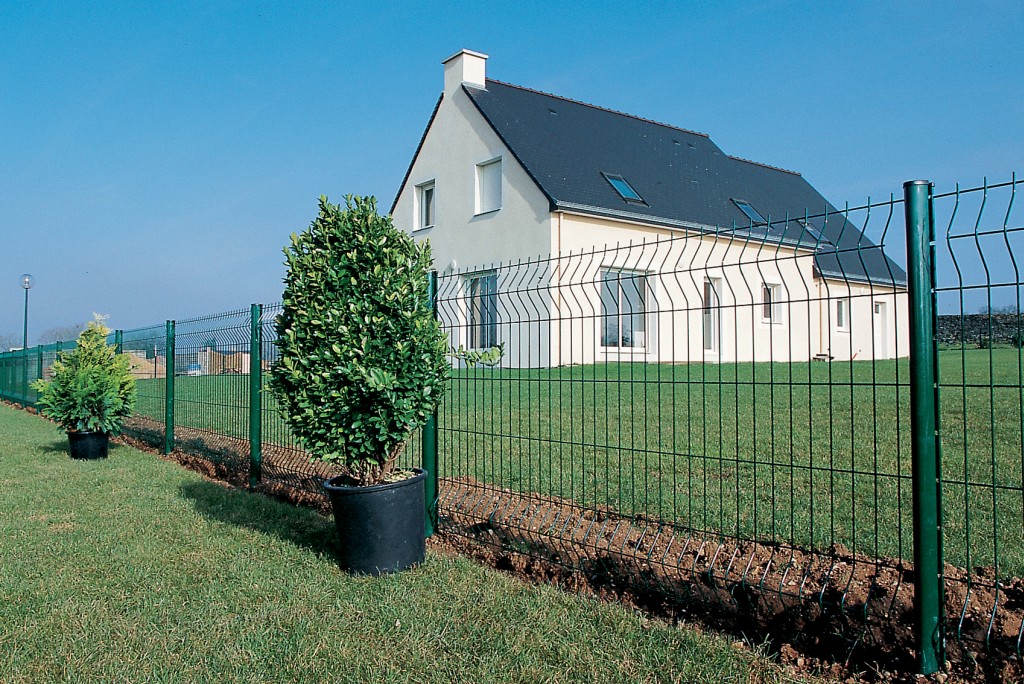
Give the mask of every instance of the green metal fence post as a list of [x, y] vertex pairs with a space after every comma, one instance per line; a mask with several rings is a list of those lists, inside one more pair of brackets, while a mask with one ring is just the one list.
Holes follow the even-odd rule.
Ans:
[[942, 531], [941, 527], [937, 352], [935, 343], [934, 262], [934, 226], [932, 218], [932, 183], [918, 180], [905, 182], [904, 189], [908, 255], [908, 287], [910, 318], [910, 379], [913, 521], [915, 584], [914, 623], [918, 671], [923, 674], [935, 673], [944, 662], [942, 631], [943, 594], [942, 583]]
[[115, 352], [118, 356], [123, 353], [123, 330], [115, 330]]
[[166, 323], [165, 378], [165, 433], [164, 454], [170, 454], [174, 448], [174, 387], [175, 365], [175, 321], [169, 319]]
[[251, 304], [250, 358], [250, 395], [249, 399], [250, 407], [249, 423], [250, 453], [250, 468], [249, 481], [250, 487], [255, 487], [260, 481], [262, 477], [262, 437], [261, 432], [262, 400], [262, 304]]
[[[425, 484], [426, 523], [426, 537], [432, 536], [436, 530], [438, 507], [438, 413], [436, 407], [433, 412], [429, 415], [422, 429], [422, 467], [427, 473]], [[428, 278], [428, 304], [437, 318], [437, 271], [430, 271]]]

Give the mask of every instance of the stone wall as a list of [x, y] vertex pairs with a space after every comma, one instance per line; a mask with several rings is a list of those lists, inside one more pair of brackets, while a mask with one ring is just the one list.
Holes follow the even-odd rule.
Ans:
[[[1013, 344], [1024, 331], [1024, 315], [1019, 317], [1016, 313], [993, 314], [943, 315], [938, 316], [937, 335], [939, 344], [954, 346], [984, 346]], [[991, 344], [987, 343], [991, 333]]]

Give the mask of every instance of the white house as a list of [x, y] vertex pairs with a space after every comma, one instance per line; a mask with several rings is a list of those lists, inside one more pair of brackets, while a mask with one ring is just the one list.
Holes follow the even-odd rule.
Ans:
[[441, 277], [438, 308], [456, 346], [480, 349], [505, 344], [502, 365], [535, 367], [606, 361], [689, 362], [890, 358], [908, 354], [906, 274], [799, 174], [727, 155], [706, 135], [486, 78], [486, 54], [463, 50], [444, 61], [444, 87], [391, 209], [394, 222], [420, 240], [429, 240]]

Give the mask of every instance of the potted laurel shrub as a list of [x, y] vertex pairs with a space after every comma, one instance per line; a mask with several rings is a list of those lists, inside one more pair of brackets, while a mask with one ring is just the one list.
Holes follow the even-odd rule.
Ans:
[[136, 388], [129, 357], [117, 354], [114, 347], [106, 344], [106, 338], [110, 332], [98, 314], [80, 335], [73, 350], [61, 353], [53, 364], [51, 381], [37, 380], [32, 386], [40, 393], [37, 406], [42, 414], [58, 423], [68, 434], [71, 458], [91, 459], [104, 458], [108, 455], [109, 437], [120, 433], [124, 418], [131, 416], [136, 398]]
[[430, 249], [396, 228], [389, 217], [379, 215], [373, 197], [346, 196], [344, 208], [320, 197], [318, 217], [284, 249], [287, 269], [282, 312], [275, 322], [279, 355], [272, 369], [270, 384], [281, 414], [312, 459], [337, 465], [342, 474], [324, 483], [332, 504], [339, 539], [338, 558], [340, 568], [354, 574], [377, 574], [400, 571], [424, 561], [425, 544], [424, 470], [399, 470], [395, 463], [414, 430], [422, 425], [440, 401], [450, 371], [445, 338], [427, 301], [428, 274], [431, 263]]

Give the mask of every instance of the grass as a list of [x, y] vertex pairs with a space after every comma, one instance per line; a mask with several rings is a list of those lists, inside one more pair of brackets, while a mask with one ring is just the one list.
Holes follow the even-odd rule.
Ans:
[[11, 683], [55, 681], [134, 681], [571, 682], [576, 681], [783, 682], [787, 674], [751, 652], [733, 648], [728, 640], [652, 621], [615, 606], [521, 582], [462, 560], [430, 553], [424, 566], [398, 576], [354, 579], [339, 573], [332, 558], [332, 522], [314, 512], [205, 481], [195, 474], [124, 446], [114, 446], [106, 462], [74, 462], [66, 454], [65, 439], [41, 418], [0, 406], [0, 635], [0, 681]]
[[[700, 531], [824, 548], [837, 544], [878, 557], [910, 557], [912, 550], [909, 367], [902, 361], [771, 364], [672, 365], [607, 364], [536, 370], [480, 369], [457, 371], [441, 413], [441, 475], [465, 476], [507, 488], [570, 498], [584, 505], [670, 520]], [[965, 567], [999, 564], [1000, 574], [1024, 575], [1024, 472], [1020, 349], [940, 351], [946, 560]], [[247, 376], [176, 378], [177, 423], [243, 438], [248, 436]], [[152, 387], [142, 382], [142, 411], [159, 420], [163, 417], [162, 380]], [[264, 441], [295, 445], [271, 406], [263, 418]]]

